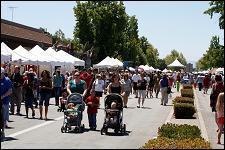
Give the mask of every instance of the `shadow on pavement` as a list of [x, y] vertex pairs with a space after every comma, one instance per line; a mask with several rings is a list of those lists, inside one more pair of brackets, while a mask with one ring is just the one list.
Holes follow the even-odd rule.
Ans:
[[145, 106], [141, 109], [153, 109], [149, 107], [145, 107]]
[[109, 132], [106, 134], [103, 135], [110, 136], [129, 136], [129, 134], [133, 131], [126, 131], [126, 133], [125, 134], [119, 133], [116, 134], [116, 133], [112, 131], [113, 132]]
[[135, 109], [137, 107], [126, 107], [128, 108], [123, 108], [126, 109]]
[[9, 126], [5, 127], [5, 129], [14, 129], [14, 127], [10, 127]]
[[6, 141], [18, 140], [18, 139], [11, 137], [5, 137], [3, 142]]

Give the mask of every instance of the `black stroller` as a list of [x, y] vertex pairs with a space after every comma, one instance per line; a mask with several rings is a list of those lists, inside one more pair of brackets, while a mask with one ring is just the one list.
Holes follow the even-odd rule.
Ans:
[[[85, 104], [83, 100], [83, 97], [78, 93], [74, 93], [70, 95], [69, 95], [67, 99], [66, 111], [65, 109], [64, 112], [64, 117], [63, 126], [61, 127], [61, 131], [62, 133], [71, 131], [73, 126], [74, 127], [73, 131], [78, 132], [83, 132], [84, 130], [84, 124], [81, 125], [82, 118], [82, 114], [85, 108]], [[73, 109], [68, 109], [68, 105], [69, 103], [73, 103], [75, 106], [75, 108]]]
[[[109, 94], [111, 95], [107, 95], [104, 100], [105, 104], [105, 117], [102, 129], [101, 130], [101, 135], [109, 133], [108, 132], [108, 128], [114, 129], [114, 131], [117, 135], [120, 131], [121, 134], [125, 134], [126, 132], [126, 124], [123, 124], [123, 99], [120, 95], [116, 94]], [[111, 109], [111, 105], [114, 101], [116, 104], [116, 109]]]

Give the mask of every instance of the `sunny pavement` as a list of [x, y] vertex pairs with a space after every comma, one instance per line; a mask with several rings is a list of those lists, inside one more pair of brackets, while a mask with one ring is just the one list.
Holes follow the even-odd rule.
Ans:
[[[86, 110], [86, 108], [83, 114], [83, 121], [86, 129], [84, 133], [61, 133], [61, 128], [63, 121], [63, 112], [57, 112], [57, 107], [53, 105], [50, 105], [48, 118], [55, 120], [46, 121], [35, 119], [27, 119], [22, 116], [10, 115], [10, 120], [14, 122], [9, 122], [9, 126], [13, 128], [9, 129], [6, 129], [6, 141], [1, 143], [3, 149], [8, 149], [23, 148], [21, 149], [39, 148], [43, 149], [54, 148], [60, 149], [67, 148], [91, 148], [95, 149], [100, 148], [138, 148], [143, 145], [149, 140], [157, 136], [157, 128], [164, 124], [172, 108], [172, 100], [176, 94], [175, 92], [173, 97], [169, 99], [168, 106], [164, 106], [160, 105], [161, 94], [159, 94], [159, 98], [151, 98], [146, 98], [144, 106], [146, 108], [137, 108], [137, 98], [134, 98], [133, 93], [130, 97], [128, 101], [128, 108], [124, 109], [124, 115], [123, 120], [127, 127], [127, 135], [121, 136], [115, 136], [114, 134], [106, 135], [101, 135], [100, 132], [101, 127], [102, 127], [105, 115], [103, 110], [104, 104], [104, 100], [105, 94], [101, 99], [101, 103], [100, 108], [97, 115], [97, 131], [89, 131], [88, 120]], [[39, 112], [36, 108], [36, 118], [39, 118]], [[24, 105], [22, 105], [22, 114], [25, 114], [24, 109]], [[50, 102], [52, 104], [54, 104], [54, 99], [52, 98]]]

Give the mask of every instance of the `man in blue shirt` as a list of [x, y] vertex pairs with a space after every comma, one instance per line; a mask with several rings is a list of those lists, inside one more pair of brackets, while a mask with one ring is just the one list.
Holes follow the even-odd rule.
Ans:
[[9, 110], [10, 96], [12, 93], [12, 84], [11, 80], [7, 77], [4, 76], [5, 72], [4, 68], [1, 67], [1, 105], [2, 109], [1, 110], [2, 116], [1, 133], [2, 131], [1, 137], [2, 135], [1, 140], [4, 138], [4, 128], [6, 127], [7, 123], [8, 120], [9, 122]]

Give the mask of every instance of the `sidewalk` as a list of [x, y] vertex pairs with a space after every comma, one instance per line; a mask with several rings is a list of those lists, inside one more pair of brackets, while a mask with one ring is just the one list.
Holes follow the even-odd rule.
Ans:
[[[194, 103], [195, 107], [197, 110], [194, 116], [197, 119], [175, 119], [174, 114], [173, 116], [174, 109], [172, 108], [169, 117], [168, 115], [169, 118], [167, 122], [177, 124], [185, 124], [194, 125], [198, 126], [201, 131], [202, 135], [203, 138], [210, 142], [213, 149], [224, 149], [224, 142], [223, 144], [224, 138], [224, 133], [221, 137], [221, 140], [222, 144], [217, 144], [217, 131], [216, 133], [217, 127], [215, 120], [214, 114], [215, 113], [211, 112], [211, 109], [209, 105], [209, 94], [205, 94], [203, 94], [203, 91], [200, 91], [194, 90], [195, 97], [194, 99]], [[178, 96], [182, 95], [180, 93], [180, 92], [175, 94]], [[208, 91], [208, 93], [212, 92], [210, 91]]]

